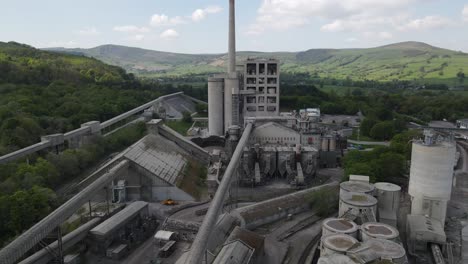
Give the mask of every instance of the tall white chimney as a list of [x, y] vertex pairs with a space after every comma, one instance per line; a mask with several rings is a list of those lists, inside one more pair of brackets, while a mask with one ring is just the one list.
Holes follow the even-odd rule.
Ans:
[[229, 0], [229, 38], [228, 59], [229, 59], [228, 66], [228, 73], [232, 73], [236, 71], [236, 45], [235, 18], [235, 0]]

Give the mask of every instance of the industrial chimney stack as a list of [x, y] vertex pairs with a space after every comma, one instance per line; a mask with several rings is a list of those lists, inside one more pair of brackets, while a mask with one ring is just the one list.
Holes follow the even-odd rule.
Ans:
[[228, 59], [229, 59], [228, 66], [228, 73], [232, 73], [236, 71], [236, 45], [235, 18], [235, 0], [229, 0], [229, 38]]
[[236, 52], [235, 19], [235, 0], [229, 0], [229, 17], [228, 52], [227, 73], [222, 75], [218, 75], [208, 78], [208, 125], [209, 135], [216, 136], [224, 136], [231, 126], [238, 126], [241, 124], [240, 109], [239, 79], [238, 74], [236, 71]]

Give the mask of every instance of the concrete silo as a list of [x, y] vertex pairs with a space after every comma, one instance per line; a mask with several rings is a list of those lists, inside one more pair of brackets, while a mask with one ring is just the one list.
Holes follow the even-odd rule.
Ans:
[[210, 77], [208, 80], [208, 118], [209, 116], [208, 128], [210, 136], [220, 136], [224, 135], [224, 78], [216, 77]]
[[345, 234], [332, 234], [334, 235], [324, 236], [321, 239], [321, 256], [329, 256], [335, 254], [344, 254], [351, 248], [356, 244], [360, 242], [359, 241], [353, 237]]
[[443, 223], [445, 222], [446, 215], [447, 203], [450, 200], [453, 180], [453, 169], [456, 152], [456, 148], [454, 143], [450, 141], [437, 141], [433, 140], [432, 135], [426, 132], [426, 139], [423, 141], [414, 142], [412, 146], [412, 152], [410, 176], [408, 193], [412, 196], [411, 214], [422, 215], [426, 215]]
[[340, 192], [339, 211], [339, 217], [345, 216], [347, 214], [351, 214], [357, 216], [367, 213], [371, 215], [375, 218], [376, 216], [377, 203], [377, 199], [370, 195], [364, 193], [348, 192]]
[[323, 221], [322, 226], [322, 236], [328, 236], [334, 234], [344, 234], [349, 235], [355, 238], [359, 237], [358, 236], [358, 226], [353, 221], [343, 218], [328, 218]]
[[341, 195], [345, 192], [350, 192], [361, 193], [371, 195], [375, 194], [374, 193], [375, 187], [373, 184], [364, 182], [356, 181], [345, 181], [347, 182], [342, 182], [340, 185], [340, 195]]
[[379, 182], [374, 184], [376, 191], [376, 196], [378, 200], [378, 209], [379, 221], [389, 224], [396, 227], [398, 212], [399, 212], [400, 198], [401, 187], [397, 185], [391, 183], [383, 182]]

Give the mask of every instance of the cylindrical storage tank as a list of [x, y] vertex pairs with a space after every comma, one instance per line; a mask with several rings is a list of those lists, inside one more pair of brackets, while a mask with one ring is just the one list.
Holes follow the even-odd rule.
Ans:
[[395, 228], [389, 225], [383, 223], [375, 222], [368, 222], [363, 224], [362, 224], [360, 228], [360, 237], [363, 242], [368, 240], [377, 238], [395, 241], [398, 239], [399, 235], [399, 231]]
[[356, 181], [345, 181], [347, 182], [342, 182], [340, 185], [340, 195], [344, 192], [349, 192], [362, 193], [366, 194], [373, 195], [375, 190], [375, 186], [372, 184], [364, 182]]
[[336, 235], [324, 236], [321, 239], [321, 256], [329, 256], [335, 254], [345, 254], [348, 250], [349, 249], [358, 242], [358, 240], [348, 235], [340, 234], [334, 234]]
[[358, 230], [358, 226], [352, 221], [348, 220], [344, 218], [328, 218], [323, 221], [322, 226], [322, 236], [328, 236], [334, 234], [344, 234], [349, 235], [355, 238], [357, 238]]
[[208, 125], [209, 135], [216, 136], [223, 136], [224, 134], [224, 78], [210, 77], [208, 80]]
[[335, 137], [331, 137], [329, 143], [329, 147], [330, 151], [335, 151], [336, 149], [336, 139]]
[[321, 257], [318, 260], [317, 264], [350, 264], [357, 263], [349, 257], [345, 255], [337, 254], [333, 254], [333, 255]]
[[389, 240], [381, 239], [371, 239], [363, 243], [363, 247], [368, 247], [377, 255], [383, 260], [389, 260], [396, 264], [404, 264], [408, 263], [405, 250], [401, 245], [395, 242]]
[[224, 80], [224, 124], [226, 132], [230, 126], [235, 125], [241, 125], [237, 123], [239, 116], [239, 109], [233, 109], [237, 102], [233, 102], [233, 95], [238, 95], [239, 89], [239, 79], [234, 76], [230, 76]]
[[375, 218], [376, 217], [377, 203], [377, 199], [370, 195], [362, 193], [349, 192], [345, 192], [340, 195], [339, 210], [339, 218], [347, 214], [358, 215], [362, 214], [364, 212], [371, 212]]
[[412, 196], [411, 214], [427, 215], [440, 221], [445, 223], [446, 206], [440, 206], [440, 204], [446, 204], [446, 201], [450, 200], [452, 187], [454, 159], [455, 159], [456, 148], [454, 142], [438, 142], [432, 145], [426, 145], [422, 142], [414, 142], [412, 146], [412, 152], [410, 174], [408, 193]]
[[324, 151], [329, 151], [329, 142], [327, 137], [323, 137], [322, 139], [321, 150]]
[[378, 201], [378, 211], [380, 222], [382, 219], [391, 220], [396, 220], [399, 211], [400, 197], [401, 187], [397, 185], [390, 183], [384, 182], [374, 183], [376, 189], [375, 193]]

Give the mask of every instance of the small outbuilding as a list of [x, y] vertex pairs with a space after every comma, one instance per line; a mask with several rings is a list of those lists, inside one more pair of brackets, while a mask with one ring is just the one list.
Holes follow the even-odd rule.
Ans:
[[175, 241], [177, 237], [177, 233], [175, 232], [164, 230], [158, 230], [154, 236], [155, 243], [160, 246], [169, 241], [173, 240]]

